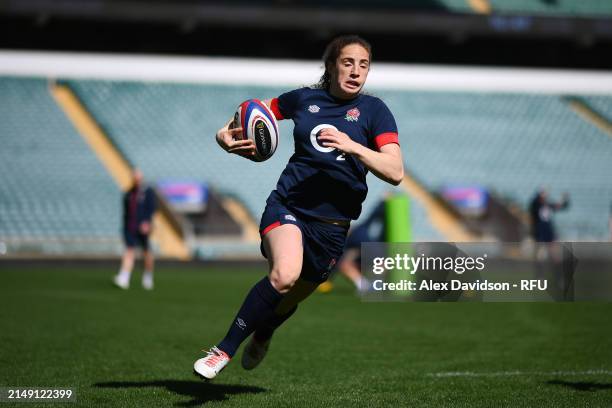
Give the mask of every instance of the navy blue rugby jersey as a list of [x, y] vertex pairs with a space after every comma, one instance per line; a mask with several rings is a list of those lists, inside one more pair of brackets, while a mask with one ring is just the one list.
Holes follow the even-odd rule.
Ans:
[[279, 179], [276, 190], [291, 209], [308, 216], [338, 220], [358, 219], [361, 209], [361, 205], [367, 194], [366, 176], [368, 170], [359, 160], [330, 147], [324, 147], [318, 139], [319, 132], [325, 128], [334, 128], [347, 134], [353, 140], [365, 146], [375, 150], [388, 143], [398, 143], [398, 130], [393, 116], [388, 108], [379, 98], [362, 94], [351, 100], [339, 100], [323, 89], [301, 88], [283, 94], [272, 100], [271, 108], [277, 119], [291, 119], [295, 122], [294, 135], [295, 151]]

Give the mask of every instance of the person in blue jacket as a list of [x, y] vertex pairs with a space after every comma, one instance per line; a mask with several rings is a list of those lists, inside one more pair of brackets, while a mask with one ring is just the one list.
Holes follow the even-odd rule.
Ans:
[[136, 168], [132, 173], [133, 181], [132, 187], [124, 193], [122, 202], [123, 212], [122, 234], [125, 246], [119, 273], [113, 277], [113, 284], [122, 289], [128, 289], [130, 284], [130, 277], [135, 263], [136, 247], [141, 247], [144, 263], [144, 271], [142, 277], [142, 287], [147, 290], [152, 290], [154, 286], [153, 276], [154, 264], [154, 255], [151, 249], [149, 240], [152, 229], [152, 218], [156, 208], [154, 191], [143, 183], [143, 173]]
[[553, 221], [553, 214], [558, 211], [567, 209], [569, 206], [569, 196], [566, 192], [560, 202], [554, 202], [549, 199], [547, 190], [542, 188], [538, 190], [529, 205], [529, 211], [532, 227], [532, 236], [536, 242], [545, 243], [553, 242], [557, 240], [557, 236]]

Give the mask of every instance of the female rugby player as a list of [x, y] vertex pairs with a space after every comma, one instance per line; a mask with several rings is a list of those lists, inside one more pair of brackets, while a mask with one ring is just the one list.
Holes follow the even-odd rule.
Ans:
[[[291, 118], [294, 122], [295, 152], [280, 177], [276, 188], [269, 196], [261, 221], [262, 253], [269, 261], [269, 274], [254, 285], [246, 297], [224, 339], [194, 364], [195, 374], [211, 380], [228, 364], [242, 342], [253, 333], [243, 353], [241, 364], [246, 369], [253, 369], [261, 362], [267, 351], [273, 332], [295, 312], [298, 303], [310, 295], [319, 284], [325, 281], [337, 260], [341, 257], [350, 221], [358, 218], [367, 192], [366, 175], [369, 170], [382, 180], [397, 186], [405, 176], [395, 120], [387, 107], [380, 99], [361, 93], [371, 64], [371, 46], [358, 36], [344, 36], [334, 39], [327, 47], [324, 54], [325, 71], [316, 87], [296, 89], [266, 101], [278, 120]], [[229, 129], [230, 120], [216, 135], [217, 142], [227, 152], [249, 157], [256, 150], [251, 140], [233, 140], [242, 128]]]

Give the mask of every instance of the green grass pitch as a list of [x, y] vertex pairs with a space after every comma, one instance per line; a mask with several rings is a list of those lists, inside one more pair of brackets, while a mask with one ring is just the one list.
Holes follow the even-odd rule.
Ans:
[[337, 278], [334, 292], [314, 295], [301, 304], [295, 316], [275, 334], [267, 359], [254, 372], [243, 371], [238, 356], [218, 378], [207, 384], [192, 375], [192, 365], [202, 348], [210, 347], [222, 338], [247, 290], [266, 271], [260, 270], [240, 270], [187, 266], [182, 268], [159, 267], [155, 291], [148, 293], [139, 288], [140, 274], [133, 275], [131, 291], [121, 291], [109, 285], [113, 270], [97, 267], [8, 268], [0, 264], [0, 386], [72, 387], [77, 390], [78, 403], [63, 406], [114, 406], [137, 407], [199, 406], [214, 407], [372, 407], [377, 406], [444, 407], [555, 407], [612, 406], [612, 304], [600, 303], [549, 304], [511, 303], [364, 303], [354, 295], [349, 285]]

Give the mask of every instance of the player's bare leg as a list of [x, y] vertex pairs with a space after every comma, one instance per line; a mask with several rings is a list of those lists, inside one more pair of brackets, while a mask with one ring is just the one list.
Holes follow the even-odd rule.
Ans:
[[118, 287], [122, 289], [129, 289], [130, 277], [134, 266], [135, 256], [135, 250], [131, 247], [127, 247], [122, 256], [122, 260], [119, 273], [113, 277], [113, 283]]
[[302, 234], [298, 227], [292, 224], [285, 224], [271, 230], [263, 238], [263, 242], [264, 248], [268, 257], [269, 269], [269, 276], [271, 284], [279, 293], [284, 294], [288, 292], [293, 286], [299, 277], [302, 267], [303, 250], [302, 241]]

